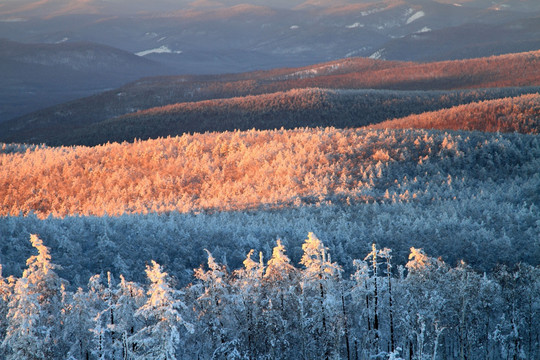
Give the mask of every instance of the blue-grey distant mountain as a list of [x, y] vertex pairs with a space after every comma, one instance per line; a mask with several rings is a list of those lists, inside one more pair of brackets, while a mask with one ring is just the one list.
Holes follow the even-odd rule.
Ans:
[[0, 39], [0, 116], [0, 120], [5, 120], [55, 103], [59, 103], [78, 98], [115, 87], [145, 75], [157, 75], [167, 73], [167, 69], [161, 65], [149, 59], [139, 57], [128, 52], [103, 45], [86, 42], [51, 44], [24, 44]]
[[[381, 59], [427, 61], [460, 59], [536, 50], [540, 48], [540, 2], [515, 0], [376, 0], [372, 1], [342, 0], [274, 0], [270, 2], [261, 0], [117, 0], [113, 1], [91, 0], [19, 0], [0, 3], [0, 38], [27, 44], [50, 44], [49, 54], [53, 59], [46, 64], [0, 58], [2, 75], [8, 78], [0, 87], [3, 102], [0, 121], [63, 101], [76, 98], [148, 75], [174, 72], [178, 74], [208, 74], [240, 72], [274, 68], [303, 66], [342, 58], [360, 56]], [[124, 51], [120, 61], [104, 66], [102, 61], [87, 61], [83, 70], [73, 68], [74, 61], [82, 61], [79, 55], [67, 54], [64, 47], [75, 46], [79, 52], [86, 46], [96, 47], [101, 44], [118, 49], [104, 48], [97, 56], [105, 56], [103, 51]], [[1, 51], [14, 45], [3, 42]], [[33, 80], [40, 79], [38, 87]]]

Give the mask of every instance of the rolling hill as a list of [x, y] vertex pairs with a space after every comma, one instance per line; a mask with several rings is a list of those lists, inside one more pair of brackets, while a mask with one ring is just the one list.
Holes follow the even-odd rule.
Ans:
[[[0, 84], [0, 112], [14, 111], [24, 97], [43, 105], [62, 95], [76, 96], [146, 71], [168, 71], [163, 64], [197, 74], [149, 77], [0, 123], [0, 340], [0, 359], [27, 357], [35, 359], [131, 358], [338, 359], [518, 359], [539, 359], [540, 285], [540, 97], [539, 2], [516, 0], [280, 0], [208, 0], [17, 0], [0, 3], [0, 34], [10, 33], [10, 40], [0, 40]], [[221, 68], [251, 72], [200, 75]]]
[[[388, 119], [426, 112], [487, 99], [538, 92], [540, 87], [528, 87], [524, 88], [511, 88], [451, 91], [403, 91], [381, 90], [334, 90], [309, 88], [268, 94], [173, 104], [141, 111], [113, 118], [77, 129], [62, 128], [48, 129], [49, 135], [45, 138], [44, 132], [41, 139], [49, 145], [96, 145], [114, 141], [118, 142], [181, 135], [185, 133], [196, 133], [257, 129], [293, 129], [299, 127], [321, 127], [354, 128], [379, 123]], [[513, 110], [513, 117], [522, 119], [521, 126], [502, 126], [499, 131], [516, 131], [524, 133], [535, 133], [540, 128], [533, 118], [535, 110], [528, 110], [524, 106], [533, 105], [533, 101]], [[468, 112], [463, 112], [459, 118], [464, 124], [469, 123]], [[525, 113], [529, 122], [525, 123], [523, 119]], [[454, 129], [460, 129], [457, 119]], [[462, 130], [469, 130], [468, 126], [462, 126]], [[480, 122], [475, 130], [481, 130]], [[486, 131], [491, 129], [486, 125]]]
[[[42, 53], [46, 47], [54, 47], [58, 54], [66, 57], [65, 62], [53, 68], [35, 63], [22, 63], [0, 58], [3, 74], [13, 74], [0, 87], [0, 122], [68, 101], [120, 86], [144, 76], [178, 74], [218, 74], [304, 66], [356, 56], [403, 61], [436, 61], [462, 59], [538, 50], [540, 8], [535, 2], [514, 0], [496, 2], [486, 1], [451, 2], [426, 0], [324, 1], [274, 1], [270, 3], [258, 0], [235, 1], [180, 1], [162, 0], [154, 2], [117, 0], [113, 1], [18, 0], [0, 3], [0, 35], [9, 41], [32, 46], [32, 51]], [[111, 72], [101, 66], [100, 55], [86, 68], [89, 72], [74, 71], [67, 63], [74, 61], [74, 54], [65, 51], [70, 45], [82, 52], [95, 51], [97, 46], [109, 46], [108, 51], [124, 51], [125, 66]], [[14, 45], [2, 42], [0, 48], [8, 48]], [[133, 68], [135, 55], [139, 57], [137, 68]], [[153, 62], [143, 66], [143, 59]]]
[[404, 118], [387, 121], [371, 126], [371, 128], [382, 129], [402, 129], [406, 128], [452, 130], [472, 130], [488, 132], [514, 132], [534, 134], [540, 133], [540, 95], [536, 93], [512, 98], [506, 98], [472, 103], [432, 112], [427, 112], [417, 115], [412, 115]]
[[[93, 215], [178, 211], [185, 212], [205, 210], [240, 210], [299, 205], [303, 203], [359, 201], [371, 202], [394, 196], [406, 201], [433, 201], [432, 197], [456, 196], [459, 189], [479, 186], [490, 179], [524, 181], [537, 172], [538, 153], [536, 137], [520, 135], [498, 137], [472, 133], [452, 134], [397, 130], [389, 131], [354, 129], [304, 129], [293, 130], [257, 131], [197, 134], [178, 137], [90, 147], [37, 148], [21, 153], [10, 153], [9, 148], [0, 157], [0, 197], [3, 201], [1, 216], [33, 212], [40, 216]], [[451, 178], [456, 181], [436, 185], [452, 188], [440, 194], [434, 193], [432, 174], [440, 173], [446, 181]]]
[[[338, 89], [387, 89], [407, 91], [416, 90], [438, 90], [503, 87], [510, 86], [523, 87], [540, 85], [540, 52], [531, 52], [476, 59], [428, 63], [394, 62], [359, 58], [347, 59], [308, 67], [225, 75], [216, 77], [195, 76], [162, 77], [144, 79], [118, 89], [44, 110], [0, 124], [0, 140], [6, 142], [25, 142], [63, 144], [62, 133], [66, 134], [65, 144], [82, 143], [85, 128], [96, 124], [89, 134], [95, 134], [101, 122], [108, 120], [105, 126], [118, 127], [109, 134], [109, 138], [99, 135], [94, 142], [90, 139], [88, 143], [105, 142], [115, 139], [132, 140], [127, 134], [121, 136], [123, 129], [144, 118], [148, 119], [155, 113], [158, 121], [168, 111], [179, 111], [178, 116], [182, 117], [182, 108], [189, 109], [191, 119], [205, 119], [206, 126], [184, 127], [185, 131], [212, 131], [222, 129], [233, 130], [231, 125], [223, 126], [223, 118], [231, 105], [240, 106], [241, 100], [178, 105], [162, 110], [157, 109], [133, 115], [128, 114], [157, 107], [196, 101], [222, 99], [252, 95], [267, 95], [259, 98], [262, 114], [251, 116], [260, 119], [256, 128], [271, 128], [303, 126], [310, 124], [301, 121], [298, 125], [286, 119], [280, 124], [279, 115], [266, 124], [263, 122], [269, 119], [268, 110], [279, 96], [284, 96], [283, 102], [296, 101], [296, 107], [300, 110], [305, 99], [296, 95], [292, 101], [287, 91], [293, 89], [317, 88]], [[357, 126], [368, 124], [365, 120], [346, 124], [337, 117], [327, 117], [323, 123], [314, 121], [313, 125]], [[163, 123], [157, 125], [154, 135], [163, 136], [178, 134], [184, 130], [175, 123], [169, 131]], [[431, 109], [425, 105], [408, 110], [408, 114], [443, 108], [443, 103]], [[150, 136], [141, 131], [147, 123], [129, 136], [146, 138]], [[211, 105], [214, 118], [204, 115], [203, 105]], [[374, 122], [396, 117], [390, 114], [387, 118], [378, 117]], [[253, 104], [256, 98], [246, 98], [247, 103]], [[346, 92], [334, 92], [345, 96], [343, 100], [347, 102]], [[521, 95], [514, 92], [501, 97]], [[238, 128], [246, 128], [251, 119]], [[76, 134], [69, 140], [67, 133]], [[458, 105], [464, 102], [457, 102], [448, 106]], [[244, 121], [246, 116], [239, 113]]]
[[[39, 232], [52, 239], [55, 254], [69, 273], [84, 277], [103, 270], [130, 271], [136, 266], [144, 266], [144, 259], [157, 258], [171, 267], [181, 280], [189, 281], [189, 270], [201, 263], [203, 247], [228, 260], [231, 266], [239, 266], [249, 248], [280, 236], [290, 243], [292, 254], [299, 254], [306, 229], [325, 235], [329, 244], [343, 259], [363, 255], [372, 242], [395, 249], [397, 257], [405, 261], [410, 246], [422, 246], [454, 262], [462, 257], [482, 271], [489, 271], [498, 264], [524, 261], [538, 265], [537, 222], [540, 199], [538, 195], [540, 150], [537, 135], [428, 131], [424, 130], [304, 129], [292, 130], [254, 131], [197, 134], [120, 144], [115, 143], [92, 147], [57, 147], [10, 145], [0, 146], [0, 232], [4, 241], [2, 251], [7, 273], [19, 273], [29, 250], [24, 244], [29, 231]], [[85, 259], [77, 263], [71, 262], [73, 258]]]

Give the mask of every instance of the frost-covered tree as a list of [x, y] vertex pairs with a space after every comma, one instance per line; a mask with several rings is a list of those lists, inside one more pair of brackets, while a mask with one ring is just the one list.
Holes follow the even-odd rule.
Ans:
[[394, 300], [392, 290], [392, 283], [393, 281], [391, 269], [392, 269], [392, 250], [388, 248], [385, 248], [379, 251], [379, 256], [386, 261], [386, 289], [388, 301], [388, 315], [390, 338], [390, 343], [389, 352], [393, 354], [396, 348], [395, 341], [394, 315]]
[[102, 285], [100, 276], [94, 276], [90, 286], [89, 297], [99, 299], [98, 308], [93, 319], [93, 323], [92, 331], [94, 334], [94, 353], [98, 358], [115, 359], [125, 359], [129, 358], [134, 350], [135, 345], [129, 340], [141, 326], [142, 320], [137, 319], [135, 316], [136, 311], [145, 303], [146, 299], [144, 291], [140, 285], [126, 281], [122, 274], [120, 277], [120, 282], [116, 284], [112, 275], [113, 274], [107, 273], [107, 286]]
[[17, 281], [12, 298], [9, 304], [9, 310], [6, 319], [8, 325], [6, 335], [3, 341], [2, 345], [8, 348], [7, 360], [29, 360], [45, 358], [45, 354], [50, 351], [50, 345], [52, 342], [50, 327], [42, 324], [41, 314], [43, 313], [41, 305], [38, 299], [39, 295], [32, 291], [30, 283], [27, 278], [22, 278]]
[[121, 346], [116, 329], [116, 301], [117, 295], [115, 289], [114, 279], [111, 273], [107, 272], [107, 286], [99, 285], [99, 296], [102, 305], [101, 309], [97, 313], [94, 319], [95, 325], [93, 329], [95, 336], [97, 345], [96, 354], [99, 359], [116, 359], [120, 350]]
[[180, 292], [172, 288], [170, 284], [170, 280], [167, 273], [163, 271], [160, 265], [152, 260], [152, 265], [147, 267], [146, 272], [147, 276], [150, 281], [150, 285], [147, 292], [148, 298], [145, 304], [137, 310], [136, 315], [145, 320], [145, 326], [133, 335], [130, 339], [135, 345], [134, 359], [176, 360], [176, 356], [177, 348], [181, 341], [181, 336], [178, 327], [182, 326], [189, 332], [193, 332], [193, 325], [185, 321], [180, 312], [186, 310], [186, 306], [179, 298]]
[[247, 350], [247, 354], [249, 358], [255, 358], [258, 351], [258, 344], [263, 343], [265, 334], [261, 331], [262, 307], [265, 300], [262, 295], [262, 284], [265, 268], [262, 251], [259, 255], [259, 261], [257, 262], [252, 259], [254, 251], [253, 248], [247, 255], [243, 263], [245, 267], [235, 272], [234, 290], [237, 294], [235, 304], [235, 314], [241, 319], [240, 322], [239, 334], [242, 342]]
[[448, 321], [450, 316], [447, 312], [448, 292], [452, 291], [449, 287], [447, 281], [449, 268], [443, 261], [427, 256], [423, 250], [412, 247], [406, 267], [408, 271], [407, 277], [399, 284], [399, 297], [398, 301], [401, 313], [400, 331], [404, 333], [403, 347], [410, 358], [421, 359], [428, 356], [432, 358], [436, 357], [442, 333], [449, 326]]
[[[9, 301], [12, 296], [16, 279], [12, 276], [5, 278], [2, 275], [2, 266], [0, 263], [0, 338], [4, 339], [6, 335], [6, 331], [7, 323], [5, 320], [7, 316], [8, 311], [8, 307]], [[4, 352], [4, 348], [0, 344], [0, 357], [1, 359]]]
[[373, 319], [372, 324], [372, 334], [369, 335], [374, 345], [378, 352], [380, 348], [380, 342], [379, 344], [380, 336], [379, 329], [380, 325], [379, 316], [379, 296], [380, 298], [378, 282], [379, 283], [378, 273], [379, 263], [379, 254], [380, 250], [376, 246], [373, 242], [372, 247], [372, 251], [365, 257], [364, 261], [369, 261], [372, 273], [370, 287], [372, 290], [372, 302], [373, 306], [371, 311], [373, 315], [369, 317]]
[[292, 324], [298, 324], [300, 291], [298, 281], [298, 270], [292, 265], [282, 242], [278, 239], [276, 245], [273, 249], [272, 256], [268, 261], [266, 266], [266, 270], [263, 278], [262, 295], [265, 299], [262, 309], [263, 316], [261, 320], [261, 324], [264, 328], [264, 340], [262, 353], [271, 358], [286, 358], [289, 356], [291, 349], [296, 342], [294, 337], [296, 333]]
[[372, 295], [371, 282], [369, 272], [369, 264], [363, 260], [354, 260], [353, 264], [357, 270], [351, 276], [353, 281], [350, 289], [351, 299], [351, 319], [353, 331], [352, 332], [352, 352], [356, 357], [369, 355], [370, 345], [369, 337], [372, 330], [372, 313], [371, 309]]
[[80, 288], [74, 293], [65, 292], [63, 299], [63, 341], [69, 346], [67, 349], [66, 358], [79, 359], [89, 359], [91, 354], [94, 338], [91, 330], [94, 325], [94, 319], [97, 313], [95, 301], [91, 292], [85, 292]]
[[222, 353], [229, 348], [229, 342], [236, 340], [236, 329], [229, 323], [232, 317], [233, 305], [231, 287], [229, 281], [229, 275], [227, 271], [226, 266], [218, 264], [210, 252], [206, 249], [207, 255], [207, 271], [201, 266], [195, 270], [194, 275], [199, 282], [189, 289], [196, 294], [196, 307], [198, 314], [198, 321], [195, 325], [197, 329], [201, 326], [205, 327], [205, 332], [200, 332], [203, 341], [199, 341], [199, 351], [207, 356], [211, 356], [216, 351]]
[[27, 267], [24, 271], [22, 277], [16, 281], [8, 306], [8, 311], [6, 319], [7, 329], [2, 345], [8, 348], [8, 359], [55, 359], [63, 349], [61, 329], [62, 287], [63, 280], [54, 271], [59, 267], [51, 263], [51, 257], [48, 249], [37, 235], [31, 235], [30, 240], [32, 245], [39, 253], [27, 259]]
[[309, 325], [309, 330], [314, 340], [312, 354], [320, 354], [325, 358], [339, 356], [339, 336], [343, 326], [343, 316], [340, 289], [339, 283], [342, 270], [338, 264], [332, 262], [328, 249], [311, 231], [302, 246], [304, 252], [300, 262], [305, 268], [302, 272], [301, 286], [305, 303], [310, 304], [308, 319], [301, 319]]
[[128, 281], [120, 274], [120, 281], [117, 286], [116, 295], [116, 302], [114, 305], [114, 311], [116, 315], [116, 323], [114, 328], [116, 333], [115, 342], [115, 346], [120, 349], [117, 358], [122, 359], [128, 359], [135, 350], [135, 345], [130, 339], [142, 326], [143, 323], [135, 315], [137, 311], [146, 301], [144, 290], [138, 283]]

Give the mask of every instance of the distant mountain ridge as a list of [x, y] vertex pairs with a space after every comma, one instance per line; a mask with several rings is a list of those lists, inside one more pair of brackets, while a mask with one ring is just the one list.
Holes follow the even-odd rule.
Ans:
[[[266, 105], [260, 107], [268, 98], [258, 98], [251, 115], [230, 112], [229, 102], [211, 102], [195, 104], [187, 104], [198, 101], [237, 98], [234, 102], [239, 105], [243, 101], [254, 102], [252, 98], [241, 100], [245, 96], [274, 94], [272, 98], [279, 98], [286, 103], [290, 101], [289, 90], [314, 88], [337, 89], [389, 89], [394, 91], [471, 89], [476, 88], [526, 87], [521, 92], [513, 90], [501, 91], [495, 95], [486, 94], [469, 101], [476, 101], [523, 94], [538, 91], [534, 86], [540, 86], [540, 51], [531, 52], [468, 60], [422, 63], [387, 61], [359, 58], [351, 58], [307, 67], [215, 76], [182, 76], [147, 78], [117, 89], [44, 110], [0, 124], [0, 141], [60, 144], [95, 144], [100, 142], [130, 140], [157, 136], [178, 135], [186, 131], [201, 131], [234, 130], [235, 123], [243, 129], [251, 123], [240, 125], [249, 116], [252, 126], [264, 129], [285, 126], [289, 128], [297, 126], [361, 126], [400, 116], [462, 104], [461, 100], [453, 103], [436, 100], [419, 100], [441, 104], [426, 106], [414, 101], [408, 112], [388, 113], [388, 118], [377, 116], [370, 122], [366, 120], [347, 122], [348, 115], [340, 118], [339, 105], [335, 108], [332, 116], [310, 123], [298, 113], [283, 115], [282, 119], [269, 117]], [[188, 109], [190, 114], [186, 119], [205, 119], [197, 123], [198, 127], [178, 127], [182, 120], [170, 124], [171, 128], [164, 127], [164, 112], [157, 111], [134, 114], [138, 111], [180, 103], [185, 103], [169, 110]], [[301, 109], [308, 93], [294, 97], [294, 105], [288, 110]], [[313, 109], [309, 111], [316, 111], [315, 119], [326, 112]], [[227, 119], [228, 127], [223, 127], [223, 119]], [[442, 95], [433, 93], [434, 99]], [[332, 100], [333, 105], [342, 100]], [[176, 116], [182, 118], [182, 110]], [[156, 117], [152, 128], [152, 116]], [[333, 97], [341, 95], [338, 91]]]
[[[350, 57], [371, 57], [377, 59], [424, 62], [475, 58], [540, 49], [540, 3], [533, 1], [509, 0], [490, 1], [480, 0], [463, 1], [429, 0], [296, 0], [292, 1], [236, 0], [160, 0], [156, 1], [128, 0], [103, 1], [99, 0], [17, 0], [0, 3], [0, 37], [24, 44], [101, 44], [140, 56], [152, 62], [127, 76], [119, 78], [115, 71], [104, 76], [99, 84], [99, 61], [93, 70], [89, 62], [86, 67], [92, 74], [55, 71], [35, 65], [30, 69], [7, 61], [0, 65], [12, 74], [22, 73], [19, 84], [13, 87], [0, 85], [0, 97], [7, 100], [1, 105], [0, 122], [60, 103], [119, 86], [142, 77], [160, 74], [211, 74], [234, 73], [289, 67], [298, 67]], [[25, 75], [28, 71], [35, 79], [47, 79], [28, 90]], [[159, 64], [161, 71], [155, 72], [155, 64]]]
[[68, 42], [56, 44], [26, 44], [0, 39], [0, 66], [3, 70], [0, 74], [0, 122], [55, 103], [61, 103], [116, 87], [145, 75], [155, 75], [171, 73], [171, 70], [153, 61], [113, 47], [87, 42]]

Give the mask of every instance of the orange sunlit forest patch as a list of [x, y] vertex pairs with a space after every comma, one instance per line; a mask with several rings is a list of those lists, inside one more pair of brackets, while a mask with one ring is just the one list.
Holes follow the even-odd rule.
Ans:
[[440, 110], [388, 121], [371, 126], [379, 129], [392, 128], [396, 129], [401, 128], [441, 129], [456, 130], [470, 130], [496, 132], [516, 132], [534, 134], [538, 134], [540, 127], [540, 94], [523, 95], [523, 96], [486, 101], [453, 107], [449, 109]]
[[[385, 199], [389, 201], [413, 201], [417, 198], [439, 196], [427, 193], [430, 186], [455, 187], [467, 179], [455, 169], [462, 169], [467, 176], [485, 176], [521, 161], [524, 170], [530, 151], [515, 149], [524, 159], [511, 159], [496, 152], [505, 152], [521, 146], [538, 146], [532, 138], [515, 135], [505, 138], [480, 135], [433, 133], [422, 131], [387, 131], [354, 129], [342, 130], [328, 128], [312, 129], [210, 133], [127, 143], [115, 143], [92, 147], [28, 148], [25, 152], [0, 153], [0, 215], [15, 215], [33, 212], [41, 216], [92, 215], [178, 211], [183, 212], [207, 210], [238, 210], [294, 206], [313, 203], [371, 201]], [[441, 178], [440, 185], [432, 179], [434, 173]]]

